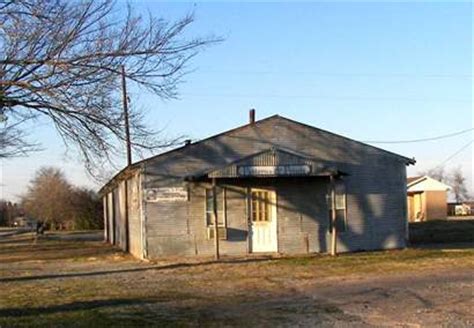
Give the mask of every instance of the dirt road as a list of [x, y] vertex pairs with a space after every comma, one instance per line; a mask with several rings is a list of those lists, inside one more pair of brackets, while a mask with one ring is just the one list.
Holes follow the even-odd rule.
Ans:
[[381, 277], [350, 279], [328, 287], [319, 287], [306, 293], [310, 296], [321, 300], [325, 300], [342, 311], [346, 314], [358, 317], [361, 321], [378, 326], [437, 327], [447, 326], [458, 327], [474, 327], [474, 283], [473, 270], [448, 270], [441, 272], [427, 272], [414, 275], [408, 274], [389, 275]]

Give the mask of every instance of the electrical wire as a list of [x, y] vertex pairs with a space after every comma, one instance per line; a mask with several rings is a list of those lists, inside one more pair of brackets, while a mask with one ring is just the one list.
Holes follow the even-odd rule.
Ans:
[[452, 133], [439, 136], [426, 138], [407, 140], [400, 140], [380, 141], [375, 140], [362, 141], [366, 143], [381, 144], [394, 144], [413, 143], [431, 141], [443, 139], [452, 137], [466, 133], [474, 130], [474, 128], [470, 128], [465, 130], [459, 131]]
[[182, 98], [186, 97], [213, 98], [219, 97], [220, 98], [256, 98], [279, 99], [283, 99], [287, 98], [294, 99], [312, 99], [324, 101], [393, 101], [424, 102], [422, 103], [431, 102], [439, 102], [462, 103], [471, 103], [471, 99], [445, 99], [439, 98], [437, 99], [433, 98], [401, 97], [377, 97], [343, 96], [327, 96], [305, 95], [296, 95], [274, 94], [208, 94], [186, 93], [182, 93]]
[[468, 143], [464, 145], [459, 149], [451, 155], [448, 157], [442, 162], [435, 167], [435, 169], [441, 167], [449, 161], [455, 157], [470, 146], [474, 141], [474, 139], [473, 139], [468, 142]]
[[393, 73], [340, 73], [317, 71], [257, 71], [235, 70], [218, 70], [201, 68], [197, 70], [198, 73], [205, 74], [218, 74], [251, 75], [278, 75], [282, 76], [291, 75], [314, 75], [324, 77], [368, 77], [383, 78], [387, 77], [392, 78], [452, 78], [469, 79], [473, 77], [472, 75], [468, 74], [427, 74]]

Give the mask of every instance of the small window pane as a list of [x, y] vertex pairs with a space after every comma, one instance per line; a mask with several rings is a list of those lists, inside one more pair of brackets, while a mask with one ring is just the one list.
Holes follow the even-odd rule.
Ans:
[[336, 209], [344, 209], [345, 207], [345, 195], [343, 194], [341, 195], [336, 195], [335, 199], [336, 201]]
[[207, 212], [206, 215], [206, 221], [208, 226], [213, 225], [213, 214], [209, 212]]
[[335, 200], [334, 198], [335, 205], [333, 202], [332, 196], [330, 188], [327, 197], [328, 204], [329, 230], [332, 231], [332, 209], [334, 204], [336, 210], [336, 228], [338, 232], [342, 232], [346, 231], [347, 227], [346, 208], [346, 193], [344, 184], [341, 182], [337, 182], [335, 188]]
[[251, 219], [255, 222], [266, 222], [270, 221], [271, 217], [270, 210], [271, 210], [270, 203], [270, 196], [268, 192], [256, 191], [251, 193], [251, 202], [252, 212], [251, 210], [252, 215]]
[[[206, 223], [209, 227], [214, 225], [214, 212], [213, 208], [214, 204], [213, 199], [213, 191], [210, 187], [210, 189], [206, 189], [206, 198], [205, 202], [206, 206]], [[217, 206], [218, 226], [225, 226], [224, 198], [224, 193], [222, 188], [216, 188], [217, 200]]]

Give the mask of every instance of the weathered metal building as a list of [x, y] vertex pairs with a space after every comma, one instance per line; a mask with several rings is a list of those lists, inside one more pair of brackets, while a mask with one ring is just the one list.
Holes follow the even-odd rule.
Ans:
[[136, 163], [120, 172], [101, 189], [104, 203], [105, 239], [141, 258], [156, 258], [164, 256], [214, 255], [216, 251], [216, 232], [219, 254], [245, 255], [258, 252], [292, 254], [331, 251], [333, 235], [338, 251], [349, 251], [404, 248], [407, 233], [406, 166], [415, 162], [414, 160], [276, 115], [255, 122], [253, 111], [248, 124], [194, 143], [187, 143], [181, 147]]

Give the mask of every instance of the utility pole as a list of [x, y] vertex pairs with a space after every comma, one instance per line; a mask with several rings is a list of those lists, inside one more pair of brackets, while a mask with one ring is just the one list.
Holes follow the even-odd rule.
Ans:
[[[129, 121], [128, 106], [128, 100], [126, 84], [125, 68], [123, 64], [121, 67], [122, 85], [122, 93], [124, 116], [126, 145], [127, 157], [127, 168], [129, 168], [132, 164], [131, 144], [130, 135]], [[124, 184], [124, 190], [125, 188], [124, 197], [125, 209], [124, 213], [125, 219], [125, 251], [129, 251], [129, 216], [128, 177], [126, 173]]]
[[124, 110], [125, 130], [126, 143], [127, 155], [127, 166], [130, 166], [132, 163], [131, 144], [130, 133], [129, 122], [128, 103], [128, 99], [126, 85], [126, 81], [125, 70], [124, 65], [121, 66], [122, 86], [123, 110]]

